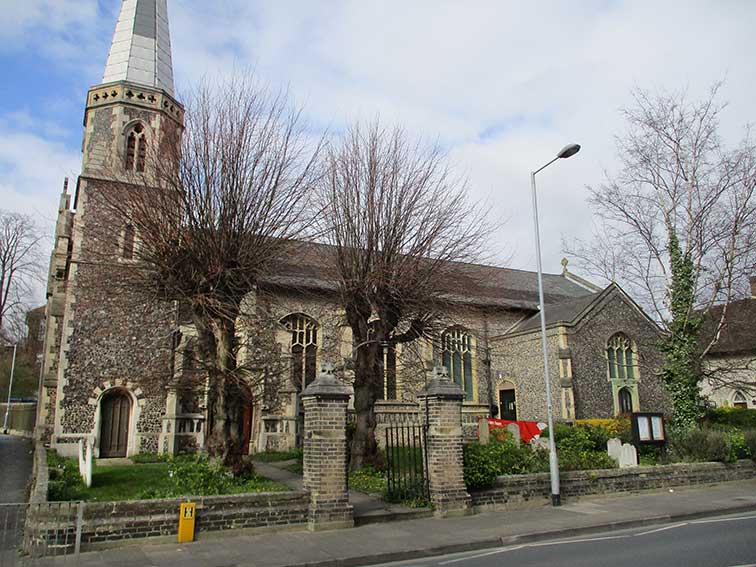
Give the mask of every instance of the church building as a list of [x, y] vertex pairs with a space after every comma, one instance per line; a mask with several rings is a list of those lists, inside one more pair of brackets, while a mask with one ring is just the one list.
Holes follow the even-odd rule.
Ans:
[[[98, 457], [122, 457], [144, 452], [202, 451], [207, 427], [206, 395], [201, 387], [188, 394], [175, 386], [183, 373], [197, 372], [191, 363], [193, 328], [178, 304], [148, 300], [117, 281], [118, 270], [134, 265], [138, 234], [97, 200], [100, 193], [119, 187], [119, 172], [143, 172], [148, 149], [182, 133], [184, 109], [174, 94], [166, 0], [123, 0], [101, 83], [89, 89], [85, 103], [81, 174], [74, 187], [61, 195], [47, 289], [43, 367], [43, 388], [37, 421], [44, 440], [63, 455], [75, 455], [79, 439], [92, 439]], [[465, 394], [463, 413], [469, 425], [484, 416], [541, 421], [547, 420], [539, 324], [537, 276], [534, 272], [463, 263], [451, 265], [445, 286], [450, 306], [444, 316], [444, 328], [435, 339], [383, 348], [384, 383], [376, 407], [377, 426], [420, 419], [414, 393], [423, 386], [429, 366], [443, 365]], [[633, 411], [668, 411], [669, 401], [657, 375], [663, 360], [656, 346], [660, 329], [627, 294], [614, 283], [602, 290], [568, 271], [566, 260], [561, 273], [544, 275], [547, 328], [555, 418], [562, 421], [612, 416]], [[269, 333], [284, 371], [277, 383], [251, 386], [244, 420], [245, 452], [290, 448], [298, 444], [303, 418], [298, 394], [312, 381], [321, 362], [348, 360], [353, 347], [350, 330], [325, 267], [332, 261], [332, 249], [322, 244], [291, 242], [291, 254], [261, 281], [254, 300], [275, 322]], [[342, 378], [351, 379], [347, 365]]]

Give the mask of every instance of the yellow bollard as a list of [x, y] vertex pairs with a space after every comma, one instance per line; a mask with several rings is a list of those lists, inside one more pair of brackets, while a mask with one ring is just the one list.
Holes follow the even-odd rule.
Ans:
[[196, 508], [196, 503], [189, 502], [180, 504], [180, 508], [178, 532], [178, 543], [190, 542], [194, 540]]

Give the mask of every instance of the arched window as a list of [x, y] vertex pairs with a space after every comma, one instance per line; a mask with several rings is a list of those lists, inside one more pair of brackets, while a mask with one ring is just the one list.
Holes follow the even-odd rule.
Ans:
[[441, 339], [443, 365], [448, 369], [451, 379], [463, 389], [466, 400], [470, 401], [474, 400], [474, 339], [465, 329], [458, 327], [448, 329], [442, 334]]
[[311, 318], [302, 314], [291, 314], [280, 321], [291, 336], [290, 344], [291, 366], [291, 381], [295, 388], [300, 391], [307, 387], [316, 378], [317, 361], [318, 323]]
[[125, 167], [127, 171], [144, 172], [146, 155], [147, 143], [146, 133], [144, 127], [141, 123], [136, 123], [126, 135], [126, 152]]
[[122, 258], [126, 260], [132, 260], [134, 256], [135, 242], [135, 231], [133, 225], [129, 224], [125, 226], [123, 233], [123, 237]]
[[747, 408], [747, 401], [746, 397], [743, 392], [738, 391], [734, 394], [733, 401], [733, 406], [737, 408], [743, 408], [743, 409]]
[[631, 381], [635, 380], [636, 353], [633, 350], [631, 341], [621, 332], [612, 336], [608, 341], [606, 350], [608, 363], [609, 378], [613, 380], [626, 380]]
[[633, 407], [632, 395], [629, 389], [623, 386], [618, 392], [618, 397], [620, 413], [624, 414], [628, 413], [632, 413]]

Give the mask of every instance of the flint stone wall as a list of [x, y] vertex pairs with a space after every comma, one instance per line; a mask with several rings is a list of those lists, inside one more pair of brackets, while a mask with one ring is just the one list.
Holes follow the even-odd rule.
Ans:
[[[741, 460], [733, 464], [713, 463], [715, 462], [678, 464], [626, 469], [611, 469], [587, 471], [574, 471], [560, 473], [560, 485], [562, 498], [575, 498], [586, 495], [615, 493], [684, 486], [750, 479], [756, 476], [756, 464], [749, 460]], [[548, 473], [501, 476], [493, 488], [471, 492], [472, 502], [475, 512], [504, 510], [544, 505], [550, 503], [550, 478]]]

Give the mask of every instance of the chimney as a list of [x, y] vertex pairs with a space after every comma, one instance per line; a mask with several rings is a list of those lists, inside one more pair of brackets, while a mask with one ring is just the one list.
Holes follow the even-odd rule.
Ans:
[[751, 299], [756, 299], [756, 275], [753, 275], [749, 277], [751, 292]]

